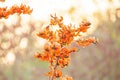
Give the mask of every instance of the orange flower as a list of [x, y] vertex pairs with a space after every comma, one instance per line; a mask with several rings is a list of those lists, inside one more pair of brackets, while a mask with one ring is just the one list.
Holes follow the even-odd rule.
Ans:
[[94, 43], [95, 42], [95, 38], [91, 38], [87, 39], [79, 40], [76, 42], [81, 46], [87, 46], [91, 44], [89, 43]]
[[71, 28], [69, 27], [71, 26], [66, 26], [64, 25], [61, 29], [56, 32], [58, 32], [58, 36], [59, 38], [58, 43], [65, 45], [68, 44], [72, 42], [75, 35], [75, 30]]
[[11, 14], [17, 13], [20, 14], [22, 13], [22, 10], [18, 7], [20, 6], [15, 5], [11, 7], [9, 11], [10, 11]]
[[56, 40], [56, 34], [48, 28], [50, 27], [48, 26], [47, 26], [44, 31], [37, 33], [37, 36], [45, 39], [50, 41], [51, 42], [57, 41]]
[[70, 49], [69, 52], [69, 53], [77, 51], [76, 50], [76, 48], [74, 47]]
[[60, 56], [60, 52], [61, 46], [57, 43], [52, 43], [51, 46], [51, 52], [54, 56], [59, 57]]
[[44, 46], [44, 52], [49, 53], [50, 53], [51, 48], [50, 50], [50, 44], [46, 43]]
[[0, 8], [0, 18], [4, 18], [2, 17], [7, 18], [8, 18], [9, 14], [6, 12], [7, 8], [8, 7], [2, 7], [4, 8]]
[[56, 13], [53, 17], [51, 14], [50, 25], [58, 25], [56, 24], [60, 25], [62, 23], [63, 19], [62, 15], [60, 18], [56, 17]]
[[50, 59], [50, 54], [48, 53], [46, 53], [42, 55], [41, 60], [45, 61], [49, 61]]
[[54, 71], [51, 71], [47, 73], [46, 72], [46, 76], [52, 76], [53, 72]]
[[49, 61], [50, 59], [50, 54], [48, 53], [43, 54], [39, 53], [35, 53], [37, 54], [34, 54], [34, 57], [44, 61]]
[[69, 50], [67, 48], [63, 47], [61, 50], [61, 53], [60, 58], [68, 58], [69, 56]]
[[26, 5], [21, 4], [21, 6], [13, 5], [11, 8], [7, 9], [7, 7], [1, 8], [0, 9], [0, 18], [8, 18], [8, 16], [16, 13], [21, 14], [21, 13], [25, 14], [29, 14], [33, 12], [32, 11], [34, 10], [30, 9], [29, 5], [27, 8]]
[[58, 78], [62, 76], [62, 71], [58, 69], [56, 69], [55, 72], [55, 77]]
[[29, 5], [27, 8], [24, 4], [23, 6], [20, 7], [23, 9], [23, 14], [31, 14], [33, 10], [34, 9], [30, 9]]
[[89, 27], [91, 24], [87, 21], [83, 21], [82, 24], [80, 24], [79, 28], [77, 30], [80, 32], [86, 32]]
[[62, 58], [64, 59], [60, 59], [59, 58], [58, 63], [61, 68], [65, 68], [64, 67], [69, 65], [70, 61], [70, 58]]
[[41, 57], [41, 53], [40, 55], [38, 52], [34, 54], [34, 57], [37, 58]]
[[48, 76], [52, 76], [54, 73], [54, 78], [58, 78], [62, 76], [62, 71], [58, 69], [56, 69], [55, 72], [52, 70], [45, 75]]
[[5, 2], [5, 0], [0, 0], [0, 2]]

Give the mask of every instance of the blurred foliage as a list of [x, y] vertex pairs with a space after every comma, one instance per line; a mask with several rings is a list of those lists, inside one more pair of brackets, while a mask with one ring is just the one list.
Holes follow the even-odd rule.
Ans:
[[[68, 74], [72, 76], [74, 80], [120, 80], [120, 53], [119, 55], [120, 43], [120, 6], [116, 7], [112, 7], [112, 2], [114, 2], [114, 0], [104, 0], [108, 2], [109, 2], [111, 6], [105, 10], [105, 12], [99, 11], [99, 9], [93, 13], [93, 19], [98, 21], [96, 30], [90, 34], [91, 37], [91, 35], [96, 37], [99, 39], [99, 43], [95, 45], [91, 45], [91, 46], [85, 48], [79, 47], [75, 44], [74, 43], [70, 46], [76, 46], [81, 49], [77, 53], [73, 53], [71, 56], [71, 65], [63, 71]], [[34, 31], [38, 31], [42, 30], [42, 25], [47, 22], [42, 21], [38, 22], [32, 21], [32, 19], [30, 16], [28, 22], [24, 21], [28, 16], [26, 15], [22, 16], [17, 16], [17, 14], [10, 16], [9, 19], [0, 19], [0, 80], [48, 80], [47, 78], [43, 77], [44, 73], [48, 71], [48, 63], [46, 62], [42, 62], [33, 58], [34, 52], [42, 50], [41, 46], [43, 45], [43, 40], [39, 39], [36, 38], [34, 33], [36, 32]], [[68, 9], [69, 16], [75, 17], [74, 13], [76, 9], [77, 8], [73, 7], [69, 10]], [[92, 0], [95, 1], [93, 2], [98, 4], [98, 0]], [[117, 3], [120, 4], [120, 0], [115, 0], [119, 2]], [[7, 57], [8, 53], [10, 55]], [[100, 2], [99, 5], [100, 3], [102, 7], [102, 5]], [[76, 17], [78, 17], [77, 14]]]

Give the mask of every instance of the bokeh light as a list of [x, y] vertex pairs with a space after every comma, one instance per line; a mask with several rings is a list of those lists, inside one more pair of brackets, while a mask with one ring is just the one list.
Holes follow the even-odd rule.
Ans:
[[8, 64], [13, 64], [15, 60], [15, 56], [14, 53], [11, 52], [7, 53], [7, 54], [5, 58], [6, 61], [4, 61]]

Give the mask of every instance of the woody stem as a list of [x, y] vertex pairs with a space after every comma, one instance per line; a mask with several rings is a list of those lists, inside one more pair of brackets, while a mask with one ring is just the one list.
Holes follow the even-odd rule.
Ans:
[[56, 61], [56, 65], [55, 63], [53, 70], [53, 73], [50, 80], [54, 80], [55, 72], [58, 65], [58, 63], [59, 57], [57, 57]]

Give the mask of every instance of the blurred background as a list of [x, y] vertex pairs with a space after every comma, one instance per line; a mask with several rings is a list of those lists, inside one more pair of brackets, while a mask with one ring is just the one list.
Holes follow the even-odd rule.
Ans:
[[48, 80], [48, 79], [44, 74], [49, 70], [48, 65], [50, 65], [46, 62], [42, 62], [34, 58], [34, 53], [38, 52], [36, 51], [41, 51], [44, 44], [45, 40], [38, 38], [35, 34], [41, 30], [48, 24], [49, 24], [50, 14], [55, 14], [58, 16], [63, 16], [65, 20], [64, 21], [66, 25], [70, 23], [77, 26], [82, 21], [80, 20], [86, 19], [91, 22], [92, 25], [86, 34], [83, 34], [83, 36], [87, 37], [91, 36], [95, 37], [99, 39], [98, 44], [95, 45], [93, 44], [87, 47], [83, 48], [84, 47], [79, 47], [74, 43], [73, 42], [71, 46], [76, 46], [80, 50], [71, 55], [71, 62], [70, 66], [64, 69], [63, 68], [64, 74], [68, 74], [68, 75], [73, 77], [74, 80], [120, 80], [120, 26], [120, 0], [58, 0], [7, 0], [4, 2], [0, 2], [0, 7], [4, 7], [7, 6], [8, 8], [15, 4], [20, 5], [21, 3], [24, 4], [29, 5], [32, 9], [33, 7], [33, 13], [30, 15], [19, 15], [15, 14], [8, 17], [10, 18], [6, 19], [0, 19], [0, 80]]

